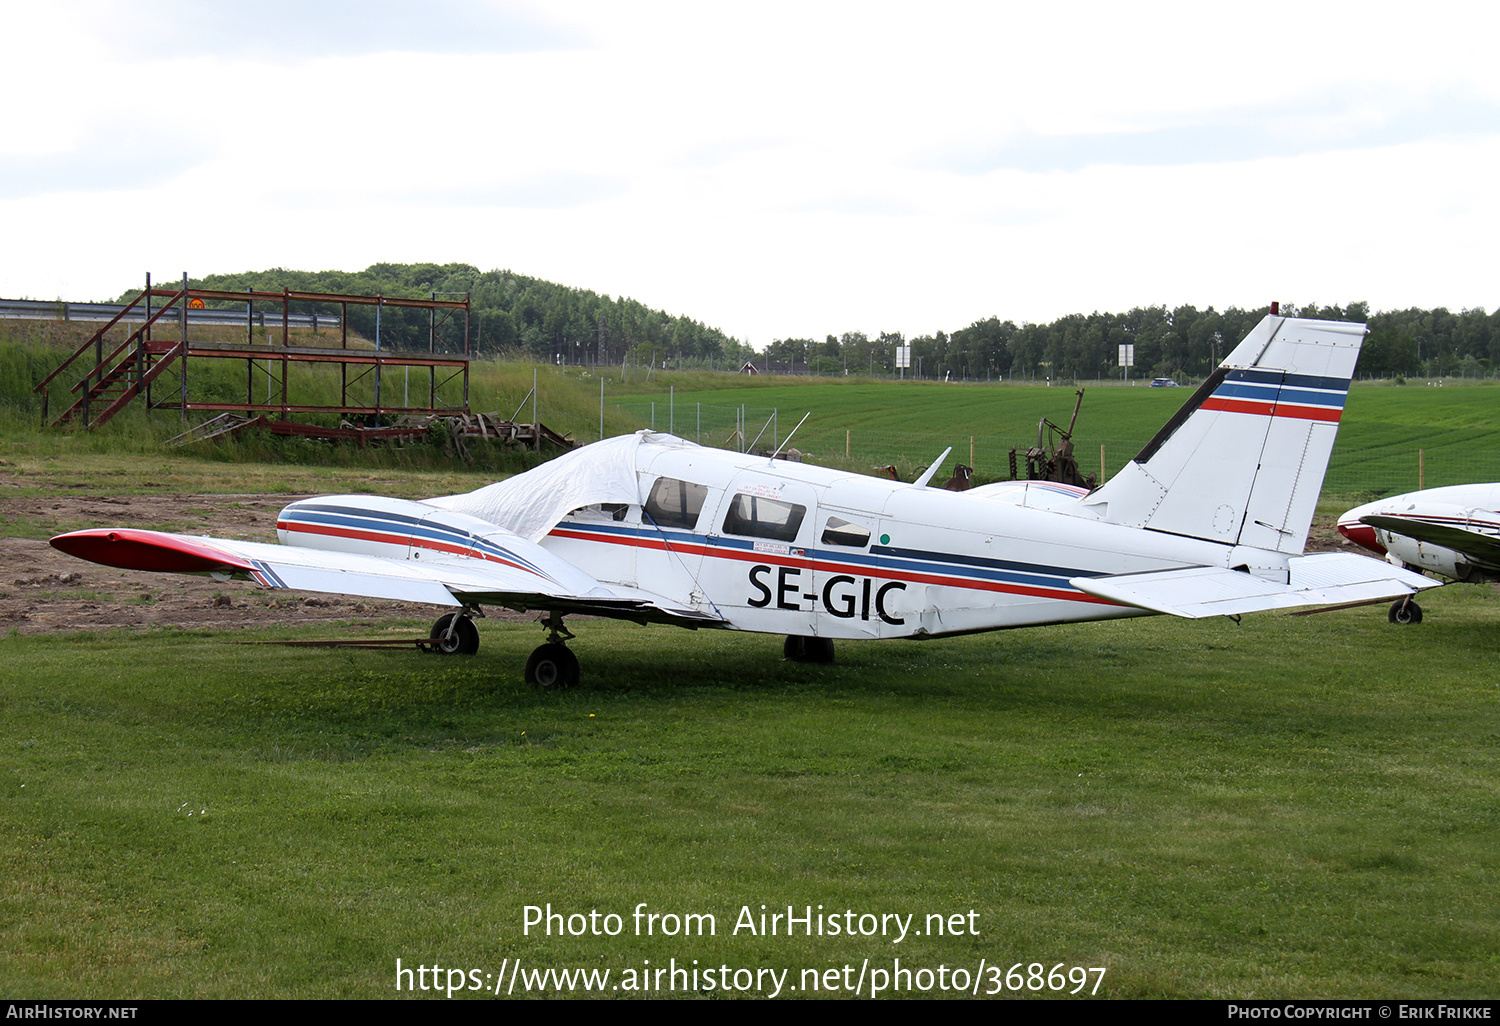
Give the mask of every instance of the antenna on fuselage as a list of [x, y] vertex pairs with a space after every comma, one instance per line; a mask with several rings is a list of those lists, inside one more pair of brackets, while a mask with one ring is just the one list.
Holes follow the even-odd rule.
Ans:
[[914, 488], [924, 488], [934, 475], [952, 451], [951, 445], [932, 463], [922, 475], [913, 482]]
[[763, 435], [765, 430], [770, 428], [775, 417], [774, 412], [772, 417], [768, 419], [766, 423], [758, 433], [755, 438], [746, 449], [747, 452], [753, 450], [755, 445]]
[[794, 428], [778, 446], [771, 456], [773, 462], [785, 446], [787, 446], [791, 438], [811, 414], [809, 410]]

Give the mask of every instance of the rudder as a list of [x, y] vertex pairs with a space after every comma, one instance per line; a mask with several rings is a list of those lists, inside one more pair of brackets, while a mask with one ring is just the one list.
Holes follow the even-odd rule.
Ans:
[[1140, 528], [1294, 555], [1303, 551], [1366, 326], [1362, 324], [1266, 316], [1129, 465], [1082, 502], [1106, 520]]

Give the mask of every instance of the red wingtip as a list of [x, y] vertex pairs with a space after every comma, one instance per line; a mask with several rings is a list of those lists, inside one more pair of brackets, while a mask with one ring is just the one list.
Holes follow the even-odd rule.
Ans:
[[82, 559], [124, 569], [168, 572], [197, 573], [232, 570], [252, 570], [252, 566], [242, 558], [215, 548], [203, 541], [159, 532], [130, 529], [88, 529], [51, 538], [50, 544], [61, 551]]

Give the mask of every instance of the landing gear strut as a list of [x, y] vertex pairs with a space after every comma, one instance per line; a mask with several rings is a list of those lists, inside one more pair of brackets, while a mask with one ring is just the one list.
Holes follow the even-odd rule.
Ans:
[[1388, 618], [1390, 623], [1397, 624], [1421, 624], [1423, 616], [1421, 608], [1408, 597], [1394, 603], [1389, 610]]
[[433, 651], [448, 655], [472, 655], [477, 652], [479, 645], [479, 636], [478, 631], [466, 611], [462, 613], [453, 613], [447, 614], [438, 619], [431, 629], [429, 637], [433, 642]]
[[831, 664], [835, 662], [833, 641], [827, 638], [788, 635], [784, 644], [784, 659], [797, 662], [824, 664]]
[[581, 676], [578, 659], [565, 645], [563, 641], [575, 637], [564, 627], [562, 615], [553, 610], [542, 623], [548, 632], [548, 642], [535, 649], [528, 659], [525, 669], [525, 679], [528, 684], [549, 689], [561, 689], [577, 685]]

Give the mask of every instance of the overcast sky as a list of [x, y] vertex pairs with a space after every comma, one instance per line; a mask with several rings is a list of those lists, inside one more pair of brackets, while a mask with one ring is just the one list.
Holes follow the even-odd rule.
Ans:
[[274, 267], [357, 270], [377, 261], [470, 262], [621, 296], [701, 320], [760, 347], [775, 338], [860, 331], [949, 332], [991, 314], [1020, 321], [1154, 304], [1258, 307], [1271, 301], [1494, 308], [1500, 173], [1500, 6], [1478, 4], [822, 3], [259, 0], [0, 0], [7, 45], [0, 90], [8, 100], [0, 134], [0, 298], [104, 299], [144, 280]]

